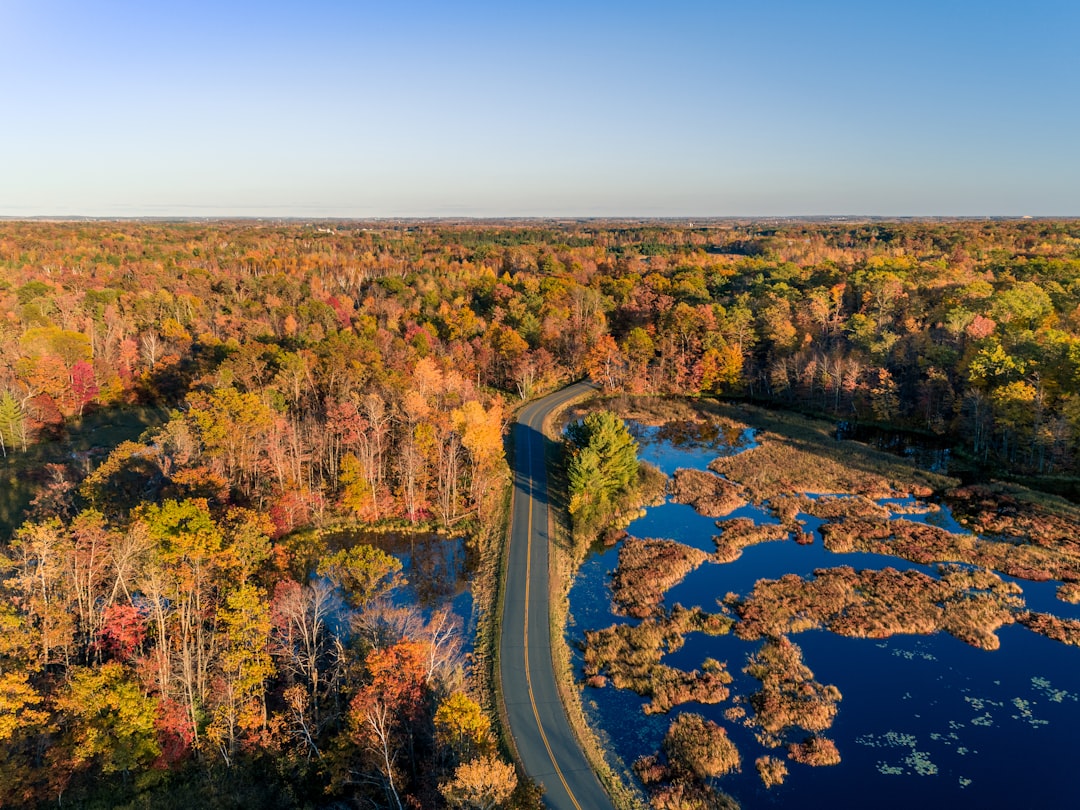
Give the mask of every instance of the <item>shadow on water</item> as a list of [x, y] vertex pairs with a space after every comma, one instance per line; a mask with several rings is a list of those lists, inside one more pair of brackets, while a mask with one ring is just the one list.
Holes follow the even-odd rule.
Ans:
[[953, 461], [952, 443], [943, 438], [925, 434], [844, 421], [837, 424], [835, 436], [838, 440], [853, 440], [910, 460], [919, 468], [946, 475], [950, 474], [950, 466]]

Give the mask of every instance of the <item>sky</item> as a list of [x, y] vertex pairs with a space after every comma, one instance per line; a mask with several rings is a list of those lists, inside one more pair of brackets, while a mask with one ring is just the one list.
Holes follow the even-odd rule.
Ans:
[[739, 2], [506, 0], [502, 2], [381, 0], [262, 0], [0, 0], [0, 216], [520, 217], [688, 217], [842, 215], [923, 216], [1080, 216], [1080, 1], [758, 0]]

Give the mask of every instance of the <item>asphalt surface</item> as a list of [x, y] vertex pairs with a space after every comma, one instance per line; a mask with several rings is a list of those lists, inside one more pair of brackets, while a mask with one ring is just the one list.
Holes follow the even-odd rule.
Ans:
[[522, 408], [515, 428], [515, 476], [500, 656], [500, 678], [510, 728], [526, 773], [543, 787], [545, 805], [556, 810], [605, 810], [613, 806], [572, 733], [557, 690], [551, 654], [549, 608], [548, 529], [548, 497], [542, 422], [553, 409], [593, 388], [589, 383], [578, 383]]

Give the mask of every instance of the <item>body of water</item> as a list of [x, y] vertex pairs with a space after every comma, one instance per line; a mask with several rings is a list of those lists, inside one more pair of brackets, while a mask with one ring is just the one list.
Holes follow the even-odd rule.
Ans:
[[[824, 735], [836, 741], [843, 762], [833, 767], [809, 767], [786, 760], [790, 773], [783, 785], [766, 790], [757, 775], [753, 760], [765, 754], [786, 758], [785, 750], [764, 748], [745, 724], [723, 717], [732, 701], [710, 706], [690, 704], [672, 710], [698, 712], [724, 726], [743, 756], [741, 772], [724, 777], [718, 784], [748, 808], [769, 806], [827, 808], [869, 805], [886, 808], [919, 806], [1034, 807], [1061, 804], [1074, 790], [1070, 767], [1080, 718], [1080, 651], [1036, 634], [1017, 624], [1000, 628], [998, 651], [979, 650], [943, 632], [931, 636], [897, 635], [885, 640], [849, 638], [818, 630], [791, 635], [818, 682], [835, 685], [843, 695], [835, 723]], [[794, 573], [804, 577], [823, 567], [915, 569], [935, 576], [936, 566], [920, 566], [898, 558], [866, 553], [834, 554], [824, 549], [816, 529], [822, 521], [801, 515], [815, 542], [805, 547], [787, 539], [744, 548], [740, 559], [728, 564], [705, 563], [666, 594], [665, 607], [681, 604], [718, 612], [718, 600], [730, 592], [746, 596], [758, 580]], [[672, 715], [644, 715], [646, 699], [609, 685], [585, 690], [583, 700], [591, 721], [625, 765], [659, 749]], [[619, 560], [617, 546], [587, 559], [571, 589], [568, 637], [573, 650], [583, 644], [585, 631], [636, 620], [613, 616], [609, 579]], [[723, 448], [727, 436], [674, 438], [657, 429], [635, 427], [644, 458], [670, 474], [679, 467], [702, 469], [721, 452], [737, 452], [753, 443], [753, 434], [743, 434]], [[762, 641], [746, 642], [732, 635], [716, 637], [695, 633], [663, 662], [690, 671], [710, 657], [726, 663], [733, 677], [732, 694], [748, 697], [760, 688], [759, 682], [741, 673], [749, 657], [761, 647]], [[627, 528], [632, 536], [668, 538], [711, 552], [718, 522], [672, 502], [652, 508]], [[1055, 599], [1056, 583], [1019, 583], [1029, 608], [1080, 619], [1080, 608]], [[892, 517], [930, 522], [953, 531], [963, 531], [945, 507], [909, 514], [913, 499], [881, 501], [905, 509]], [[765, 522], [778, 522], [767, 508], [747, 507], [733, 514]]]

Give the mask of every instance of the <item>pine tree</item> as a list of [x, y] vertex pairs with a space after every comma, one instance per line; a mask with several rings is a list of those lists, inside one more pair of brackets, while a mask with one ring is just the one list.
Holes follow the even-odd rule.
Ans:
[[638, 472], [637, 443], [622, 420], [608, 410], [590, 414], [581, 422], [570, 426], [567, 432], [573, 448], [567, 471], [571, 514], [582, 522], [586, 522], [604, 512], [617, 497], [628, 490], [636, 480]]

